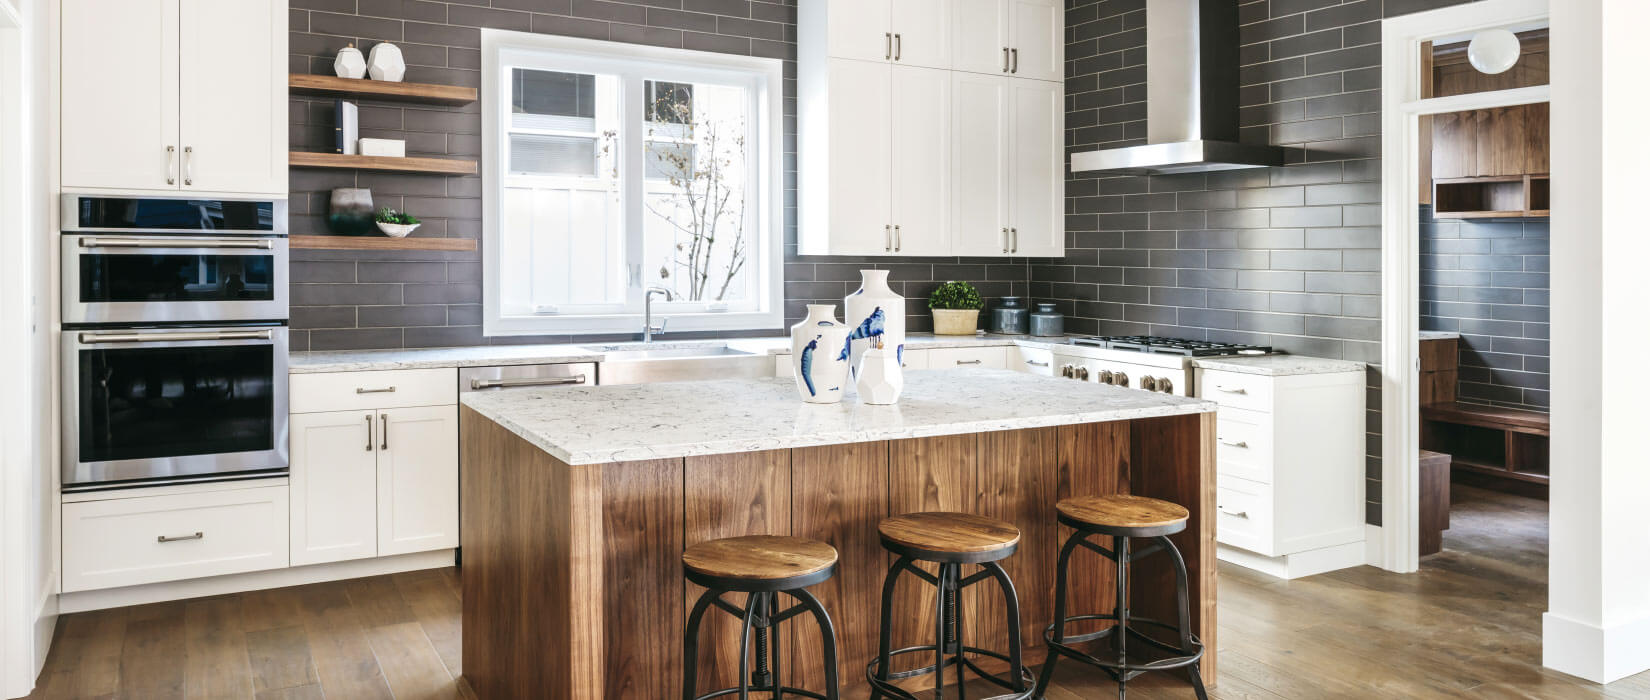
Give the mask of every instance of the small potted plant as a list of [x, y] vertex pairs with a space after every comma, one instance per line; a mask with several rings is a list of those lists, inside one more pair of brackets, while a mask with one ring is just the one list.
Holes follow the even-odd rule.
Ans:
[[980, 293], [968, 282], [952, 281], [940, 286], [930, 294], [929, 304], [934, 320], [934, 334], [939, 335], [974, 335], [978, 326], [978, 317], [983, 305]]
[[375, 218], [377, 226], [383, 233], [391, 237], [400, 238], [406, 237], [418, 228], [421, 224], [420, 220], [416, 217], [406, 213], [399, 213], [390, 208], [386, 207], [380, 210]]

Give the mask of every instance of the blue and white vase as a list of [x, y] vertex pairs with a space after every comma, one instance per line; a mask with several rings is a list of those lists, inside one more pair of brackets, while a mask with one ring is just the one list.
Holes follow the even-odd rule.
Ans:
[[902, 360], [906, 334], [905, 300], [888, 286], [888, 270], [862, 270], [862, 287], [845, 298], [845, 318], [851, 329], [848, 355], [851, 371], [857, 379], [857, 371], [867, 349], [874, 347], [886, 348], [892, 352], [896, 360]]
[[839, 403], [848, 385], [849, 364], [846, 350], [850, 328], [836, 320], [833, 305], [808, 305], [808, 316], [791, 328], [792, 360], [797, 389], [805, 403]]
[[887, 348], [872, 348], [867, 350], [857, 371], [856, 388], [860, 401], [866, 404], [877, 405], [887, 405], [896, 403], [903, 389], [903, 377], [901, 363], [895, 350]]

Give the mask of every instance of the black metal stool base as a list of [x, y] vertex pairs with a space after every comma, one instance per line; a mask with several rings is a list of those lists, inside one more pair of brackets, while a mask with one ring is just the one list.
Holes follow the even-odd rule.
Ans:
[[[982, 570], [966, 577], [961, 576], [962, 563], [940, 562], [938, 575], [931, 574], [913, 565], [912, 556], [901, 556], [889, 570], [883, 592], [879, 655], [866, 666], [866, 677], [872, 688], [871, 700], [889, 697], [899, 700], [918, 700], [917, 696], [891, 682], [926, 675], [935, 675], [934, 700], [944, 700], [945, 671], [955, 669], [957, 700], [968, 700], [964, 687], [966, 669], [980, 679], [1012, 692], [994, 696], [988, 700], [1027, 700], [1036, 689], [1035, 678], [1022, 664], [1019, 607], [1013, 583], [999, 565], [992, 561], [978, 563]], [[1007, 608], [1010, 642], [1010, 652], [1005, 654], [968, 646], [961, 642], [960, 592], [968, 586], [994, 578], [1002, 590]], [[916, 646], [893, 650], [891, 622], [893, 595], [900, 573], [908, 573], [936, 587], [936, 644]], [[921, 668], [896, 672], [891, 670], [893, 658], [914, 653], [932, 653], [935, 663]], [[1008, 662], [1010, 668], [1005, 677], [989, 673], [978, 666], [969, 653]]]
[[[1152, 536], [1156, 543], [1136, 553], [1130, 553], [1130, 536], [1113, 535], [1115, 549], [1108, 550], [1086, 539], [1100, 533], [1079, 529], [1064, 545], [1058, 563], [1055, 622], [1046, 628], [1044, 635], [1048, 653], [1033, 696], [1040, 699], [1048, 689], [1058, 660], [1064, 657], [1104, 670], [1118, 682], [1118, 697], [1124, 700], [1128, 681], [1146, 672], [1186, 670], [1196, 696], [1201, 700], [1207, 700], [1199, 665], [1205, 649], [1200, 639], [1191, 631], [1188, 598], [1188, 575], [1183, 558], [1167, 536]], [[1165, 550], [1173, 557], [1176, 576], [1179, 625], [1148, 618], [1133, 617], [1129, 611], [1128, 588], [1128, 566], [1136, 560]], [[1116, 612], [1112, 614], [1067, 615], [1068, 573], [1070, 557], [1078, 547], [1087, 548], [1117, 563]], [[1175, 656], [1137, 663], [1129, 662], [1128, 643], [1132, 639]], [[1082, 635], [1065, 635], [1066, 624], [1083, 621], [1107, 621], [1115, 623], [1106, 629]], [[1072, 645], [1110, 639], [1117, 658], [1099, 658]], [[1180, 637], [1180, 646], [1172, 645], [1146, 635], [1134, 626], [1144, 626], [1173, 632]]]
[[[817, 599], [804, 589], [749, 592], [743, 609], [723, 600], [722, 595], [732, 591], [710, 588], [699, 598], [688, 620], [684, 650], [683, 699], [702, 700], [732, 696], [747, 700], [753, 692], [778, 700], [788, 695], [823, 700], [840, 700], [834, 627], [827, 613]], [[782, 653], [770, 653], [770, 632], [783, 622], [804, 613], [811, 613], [819, 624], [824, 641], [823, 648], [826, 689], [824, 693], [781, 685]], [[703, 616], [712, 605], [741, 620], [743, 625], [740, 648], [739, 686], [697, 695], [698, 637]], [[797, 604], [786, 610], [778, 611], [780, 594], [788, 595], [797, 600]], [[750, 647], [753, 635], [755, 639], [756, 668], [751, 670]]]

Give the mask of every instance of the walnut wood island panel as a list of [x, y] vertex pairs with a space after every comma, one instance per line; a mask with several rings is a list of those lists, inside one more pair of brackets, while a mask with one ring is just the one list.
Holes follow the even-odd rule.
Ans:
[[[876, 652], [881, 585], [892, 558], [880, 545], [876, 524], [889, 515], [928, 510], [964, 510], [1014, 522], [1024, 533], [1017, 554], [1002, 563], [1017, 587], [1027, 662], [1043, 660], [1042, 629], [1052, 620], [1056, 554], [1069, 531], [1056, 523], [1055, 502], [1069, 496], [1133, 493], [1178, 502], [1192, 511], [1188, 530], [1173, 538], [1188, 562], [1193, 626], [1208, 648], [1202, 671], [1209, 684], [1215, 679], [1214, 406], [1199, 401], [993, 370], [909, 373], [907, 393], [897, 407], [798, 406], [787, 380], [753, 380], [548, 391], [526, 389], [468, 398], [461, 413], [464, 673], [480, 698], [649, 699], [678, 697], [682, 638], [690, 602], [700, 593], [681, 573], [680, 555], [689, 544], [748, 533], [794, 535], [826, 541], [840, 552], [837, 575], [813, 589], [835, 621], [844, 697], [868, 697], [863, 668]], [[730, 618], [708, 626], [700, 646], [700, 693], [735, 683], [738, 624]], [[1174, 582], [1167, 557], [1152, 557], [1132, 570], [1133, 614], [1172, 620]], [[804, 687], [822, 688], [820, 633], [809, 620], [782, 627], [783, 668]], [[994, 589], [975, 587], [965, 593], [962, 618], [976, 646], [1001, 649], [1008, 643], [1002, 601]], [[1111, 612], [1112, 564], [1091, 553], [1073, 560], [1073, 613]], [[933, 593], [913, 585], [900, 589], [895, 647], [919, 644], [933, 629]], [[678, 417], [660, 405], [687, 401]], [[996, 392], [997, 405], [989, 407], [979, 394]]]

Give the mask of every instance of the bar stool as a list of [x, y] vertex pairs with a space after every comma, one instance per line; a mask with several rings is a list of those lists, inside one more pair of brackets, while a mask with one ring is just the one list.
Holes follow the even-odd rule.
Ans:
[[[838, 556], [833, 546], [813, 540], [780, 536], [749, 536], [713, 540], [690, 546], [682, 556], [686, 579], [708, 589], [698, 600], [689, 617], [685, 633], [682, 700], [701, 700], [737, 694], [741, 700], [747, 700], [752, 692], [770, 694], [776, 698], [786, 694], [823, 700], [839, 700], [835, 628], [821, 603], [804, 588], [830, 579], [835, 573]], [[826, 688], [824, 694], [781, 685], [781, 653], [770, 653], [770, 633], [778, 624], [806, 612], [811, 612], [822, 630]], [[698, 637], [703, 616], [712, 605], [743, 621], [740, 649], [739, 685], [697, 696]], [[743, 609], [721, 598], [730, 591], [747, 593]], [[793, 597], [799, 604], [780, 611], [780, 593]], [[755, 631], [756, 669], [751, 671], [749, 649]]]
[[[996, 562], [1014, 554], [1020, 539], [1020, 530], [1009, 522], [964, 513], [928, 512], [891, 517], [878, 524], [883, 547], [900, 556], [887, 573], [882, 599], [879, 656], [867, 666], [866, 676], [873, 688], [871, 700], [887, 696], [904, 700], [916, 700], [915, 696], [890, 682], [933, 673], [935, 679], [933, 698], [943, 700], [944, 670], [955, 666], [959, 700], [963, 697], [964, 667], [979, 677], [1014, 693], [997, 696], [997, 700], [1025, 700], [1034, 691], [1033, 676], [1023, 666], [1018, 600], [1012, 581]], [[959, 599], [962, 589], [988, 579], [995, 579], [1005, 599], [1010, 648], [1007, 654], [966, 646], [962, 639]], [[907, 573], [937, 588], [935, 643], [892, 650], [891, 623], [894, 588], [902, 573]], [[928, 651], [934, 655], [934, 665], [896, 673], [891, 670], [892, 657]], [[1007, 678], [1000, 678], [979, 668], [967, 654], [981, 655], [1010, 663]], [[915, 565], [915, 561], [939, 563], [938, 575], [930, 574]], [[964, 578], [962, 565], [975, 564], [982, 569]]]
[[[1188, 572], [1183, 558], [1168, 536], [1185, 530], [1189, 513], [1186, 508], [1173, 503], [1139, 496], [1113, 495], [1064, 499], [1057, 504], [1058, 522], [1077, 530], [1065, 543], [1058, 560], [1055, 621], [1045, 630], [1045, 641], [1049, 652], [1037, 683], [1036, 698], [1042, 698], [1050, 685], [1057, 661], [1064, 656], [1105, 670], [1117, 680], [1119, 699], [1126, 698], [1126, 682], [1144, 672], [1187, 669], [1196, 696], [1201, 700], [1208, 699], [1198, 667], [1205, 647], [1191, 630], [1188, 597]], [[1158, 620], [1130, 616], [1128, 592], [1128, 572], [1130, 563], [1159, 552], [1166, 552], [1173, 558], [1178, 606], [1178, 627]], [[1116, 609], [1112, 615], [1067, 615], [1068, 565], [1072, 554], [1081, 546], [1116, 562]], [[1128, 657], [1128, 643], [1131, 638], [1175, 656], [1134, 664]], [[1101, 659], [1074, 648], [1074, 644], [1110, 638], [1117, 657]], [[1071, 621], [1106, 620], [1116, 624], [1098, 632], [1068, 637], [1064, 627]], [[1140, 625], [1173, 631], [1181, 640], [1178, 648], [1147, 636], [1130, 625]], [[1110, 551], [1088, 540], [1095, 535], [1109, 535], [1115, 541]], [[1149, 538], [1157, 541], [1143, 550], [1131, 552], [1131, 539]]]

